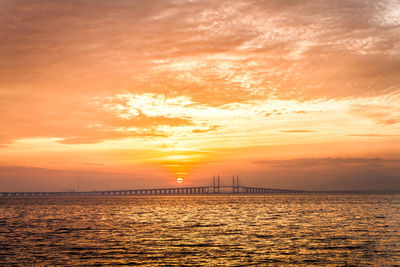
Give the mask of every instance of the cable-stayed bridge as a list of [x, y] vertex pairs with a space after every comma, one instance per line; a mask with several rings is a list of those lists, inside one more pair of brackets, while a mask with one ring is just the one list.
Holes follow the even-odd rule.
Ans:
[[220, 185], [220, 175], [216, 176], [213, 176], [213, 181], [212, 185], [205, 186], [185, 187], [156, 188], [154, 189], [137, 189], [121, 190], [75, 191], [47, 192], [0, 192], [0, 196], [57, 196], [55, 195], [68, 196], [73, 195], [78, 196], [89, 195], [106, 196], [115, 195], [113, 196], [124, 195], [140, 196], [147, 195], [192, 195], [215, 194], [279, 194], [300, 193], [305, 191], [270, 188], [245, 186], [239, 184], [239, 176], [232, 176], [232, 185]]

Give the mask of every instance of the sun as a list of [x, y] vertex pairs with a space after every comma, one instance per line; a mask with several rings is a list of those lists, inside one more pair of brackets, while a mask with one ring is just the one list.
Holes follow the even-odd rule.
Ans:
[[183, 178], [179, 177], [177, 179], [177, 183], [179, 184], [183, 183]]

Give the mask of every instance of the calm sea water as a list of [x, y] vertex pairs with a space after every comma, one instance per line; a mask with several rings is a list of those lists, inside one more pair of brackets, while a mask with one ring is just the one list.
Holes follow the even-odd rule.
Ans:
[[400, 195], [324, 195], [319, 195], [211, 196], [89, 197], [0, 197], [0, 264], [39, 265], [176, 265], [227, 266], [250, 265], [346, 265], [391, 265], [400, 264]]

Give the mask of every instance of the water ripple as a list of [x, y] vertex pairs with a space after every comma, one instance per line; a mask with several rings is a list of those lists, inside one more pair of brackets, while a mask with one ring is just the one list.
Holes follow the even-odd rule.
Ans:
[[395, 265], [400, 263], [400, 195], [331, 195], [210, 196], [76, 197], [0, 197], [0, 265], [83, 265], [87, 266], [110, 265], [214, 266], [306, 265]]

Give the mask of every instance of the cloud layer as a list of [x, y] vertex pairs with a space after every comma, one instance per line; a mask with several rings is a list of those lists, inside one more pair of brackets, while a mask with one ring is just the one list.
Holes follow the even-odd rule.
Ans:
[[[238, 0], [226, 2], [204, 0], [194, 1], [175, 0], [131, 1], [15, 1], [8, 0], [0, 2], [0, 163], [22, 165], [18, 160], [11, 162], [7, 155], [29, 156], [36, 153], [44, 158], [50, 154], [37, 148], [36, 144], [67, 153], [79, 149], [92, 152], [131, 149], [147, 151], [130, 156], [118, 152], [114, 160], [124, 162], [132, 157], [163, 165], [174, 166], [174, 173], [186, 174], [195, 166], [220, 155], [222, 150], [272, 146], [322, 143], [351, 144], [346, 148], [326, 157], [348, 156], [369, 157], [354, 150], [353, 141], [392, 143], [392, 148], [385, 147], [384, 155], [376, 154], [372, 145], [369, 153], [374, 157], [397, 159], [400, 152], [398, 137], [400, 130], [400, 4], [397, 0], [296, 1], [288, 0], [258, 1]], [[33, 166], [48, 167], [39, 162], [32, 162]]]

